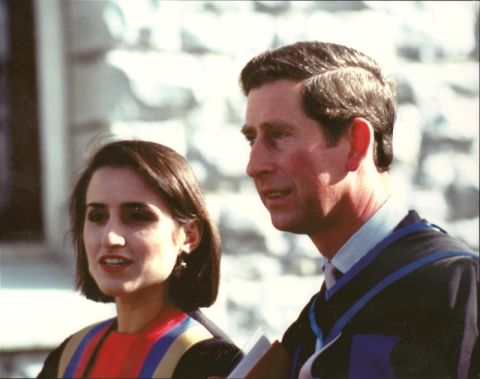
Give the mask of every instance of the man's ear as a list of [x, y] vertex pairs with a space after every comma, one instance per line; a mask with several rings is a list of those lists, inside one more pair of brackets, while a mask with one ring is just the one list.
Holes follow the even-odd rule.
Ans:
[[192, 219], [182, 226], [185, 235], [185, 239], [183, 243], [183, 251], [187, 253], [193, 252], [199, 245], [202, 239], [203, 233], [203, 227], [198, 219]]
[[358, 169], [370, 150], [370, 147], [373, 142], [373, 129], [370, 123], [366, 119], [358, 117], [352, 121], [347, 132], [350, 143], [350, 151], [348, 157], [346, 170], [354, 172]]

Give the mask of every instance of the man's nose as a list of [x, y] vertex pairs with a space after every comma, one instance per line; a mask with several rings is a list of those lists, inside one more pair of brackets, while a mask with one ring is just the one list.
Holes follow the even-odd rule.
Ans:
[[255, 178], [272, 170], [272, 164], [273, 164], [270, 153], [263, 141], [258, 139], [253, 142], [250, 153], [249, 160], [247, 165], [246, 172], [250, 177]]

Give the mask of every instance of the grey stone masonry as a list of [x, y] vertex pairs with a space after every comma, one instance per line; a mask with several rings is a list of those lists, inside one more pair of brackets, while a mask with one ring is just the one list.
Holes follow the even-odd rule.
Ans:
[[[224, 245], [222, 295], [216, 307], [225, 309], [227, 328], [242, 336], [256, 324], [263, 324], [267, 331], [277, 336], [290, 320], [277, 307], [299, 307], [303, 301], [276, 293], [280, 287], [301, 277], [319, 281], [318, 254], [303, 238], [278, 232], [269, 223], [269, 219], [244, 171], [249, 151], [239, 132], [243, 117], [245, 102], [238, 85], [238, 73], [248, 59], [262, 50], [299, 40], [325, 40], [351, 45], [371, 55], [384, 66], [399, 83], [399, 111], [394, 140], [395, 160], [392, 172], [399, 193], [407, 205], [417, 209], [478, 250], [478, 205], [479, 192], [478, 169], [479, 90], [478, 57], [478, 2], [272, 1], [69, 1], [64, 4], [65, 24], [68, 32], [71, 117], [69, 125], [77, 153], [74, 166], [79, 167], [90, 140], [100, 133], [110, 133], [118, 137], [145, 138], [168, 144], [177, 149], [189, 159], [206, 192], [209, 203], [219, 225]], [[253, 281], [259, 289], [247, 302], [242, 294]], [[265, 316], [273, 312], [278, 315], [278, 328]], [[279, 298], [265, 304], [261, 291]]]
[[[479, 1], [249, 1], [63, 0], [59, 3], [65, 45], [67, 122], [65, 126], [71, 147], [68, 155], [71, 184], [97, 138], [139, 138], [153, 140], [173, 147], [190, 161], [205, 191], [209, 208], [219, 226], [223, 242], [222, 275], [219, 299], [207, 312], [241, 347], [259, 325], [271, 339], [278, 339], [322, 282], [318, 253], [307, 237], [279, 232], [274, 229], [245, 171], [249, 148], [240, 133], [246, 102], [238, 83], [239, 71], [251, 57], [266, 49], [301, 40], [320, 40], [350, 45], [372, 56], [399, 82], [399, 108], [394, 138], [395, 160], [391, 171], [397, 193], [407, 206], [413, 208], [478, 250], [479, 238]], [[60, 314], [42, 316], [54, 321], [39, 332], [34, 343], [46, 350], [65, 339], [64, 329], [83, 323], [96, 312], [62, 291], [66, 304], [76, 304], [75, 320], [69, 320]], [[33, 377], [44, 359], [17, 355], [0, 360], [1, 377]], [[37, 287], [33, 276], [26, 281]], [[71, 250], [64, 255], [73, 262]], [[12, 296], [18, 302], [19, 295]]]

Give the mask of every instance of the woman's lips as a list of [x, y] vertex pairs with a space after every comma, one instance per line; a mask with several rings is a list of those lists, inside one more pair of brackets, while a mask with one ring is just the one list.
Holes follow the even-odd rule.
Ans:
[[118, 272], [123, 270], [129, 266], [133, 263], [133, 261], [127, 258], [120, 256], [104, 256], [99, 259], [99, 263], [102, 268], [106, 271], [111, 272]]

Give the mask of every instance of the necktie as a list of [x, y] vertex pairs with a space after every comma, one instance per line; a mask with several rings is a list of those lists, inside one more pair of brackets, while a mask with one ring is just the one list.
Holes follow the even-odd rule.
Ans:
[[323, 268], [326, 287], [328, 289], [332, 288], [334, 285], [336, 281], [341, 275], [340, 271], [335, 268], [333, 264], [329, 261], [327, 261], [324, 266]]

